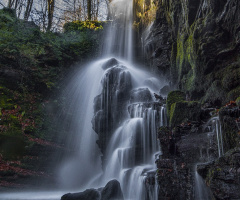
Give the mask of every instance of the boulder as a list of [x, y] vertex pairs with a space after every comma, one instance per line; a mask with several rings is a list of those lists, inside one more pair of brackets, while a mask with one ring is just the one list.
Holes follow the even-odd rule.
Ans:
[[77, 193], [70, 193], [66, 194], [61, 197], [61, 200], [100, 200], [100, 194], [97, 190], [93, 189], [88, 189], [83, 192]]
[[114, 58], [112, 58], [110, 59], [102, 65], [102, 69], [104, 69], [105, 70], [110, 68], [120, 63]]
[[101, 192], [101, 200], [124, 200], [123, 195], [120, 184], [117, 180], [112, 180], [108, 182], [106, 186], [105, 186]]
[[151, 102], [153, 101], [151, 93], [149, 89], [147, 88], [138, 88], [133, 90], [132, 89], [130, 99], [130, 103], [143, 102]]
[[61, 200], [124, 200], [124, 199], [120, 184], [117, 180], [112, 180], [108, 182], [104, 188], [101, 188], [97, 190], [95, 189], [88, 189], [83, 192], [77, 193], [70, 193], [66, 194], [61, 197]]

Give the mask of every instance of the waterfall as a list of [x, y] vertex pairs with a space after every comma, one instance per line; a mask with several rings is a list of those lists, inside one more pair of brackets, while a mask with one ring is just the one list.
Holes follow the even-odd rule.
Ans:
[[159, 102], [155, 102], [153, 94], [158, 93], [164, 82], [148, 72], [140, 69], [133, 64], [133, 33], [132, 29], [133, 19], [133, 0], [113, 0], [111, 4], [112, 15], [113, 21], [110, 26], [107, 34], [103, 51], [103, 58], [88, 64], [75, 73], [71, 80], [66, 86], [64, 92], [64, 100], [65, 104], [59, 124], [60, 128], [66, 132], [66, 149], [71, 149], [62, 157], [62, 162], [58, 166], [58, 178], [61, 188], [81, 191], [85, 189], [94, 187], [98, 188], [103, 186], [112, 179], [117, 179], [121, 185], [125, 199], [133, 200], [148, 199], [153, 200], [157, 199], [158, 188], [156, 183], [149, 185], [149, 192], [146, 191], [146, 185], [147, 177], [150, 176], [155, 182], [155, 158], [161, 155], [161, 148], [157, 136], [157, 129], [161, 126], [167, 126], [166, 107]]
[[111, 56], [123, 58], [131, 63], [133, 59], [133, 32], [132, 28], [133, 22], [133, 1], [131, 0], [113, 0], [110, 6], [113, 21], [111, 25], [109, 28], [105, 41], [105, 45], [103, 49], [103, 55], [106, 56]]
[[[149, 174], [155, 179], [155, 170], [156, 172], [155, 159], [156, 155], [161, 155], [161, 150], [159, 142], [157, 139], [157, 127], [167, 126], [166, 107], [154, 101], [153, 93], [158, 91], [162, 85], [161, 81], [147, 72], [137, 68], [132, 64], [133, 58], [132, 37], [132, 16], [133, 2], [128, 0], [114, 0], [111, 4], [111, 9], [114, 14], [113, 21], [110, 26], [107, 34], [103, 54], [107, 58], [90, 64], [80, 72], [69, 86], [68, 95], [73, 102], [69, 102], [70, 110], [74, 113], [72, 119], [75, 123], [69, 129], [79, 136], [73, 139], [73, 144], [80, 147], [76, 151], [75, 155], [65, 161], [65, 163], [60, 168], [61, 179], [68, 185], [75, 185], [78, 179], [82, 181], [81, 188], [92, 187], [100, 187], [104, 185], [112, 179], [117, 179], [121, 185], [125, 199], [139, 200], [140, 199], [157, 199], [157, 184], [149, 186], [149, 190], [147, 195], [146, 188], [146, 179]], [[103, 154], [102, 158], [103, 168], [102, 174], [99, 169], [101, 164], [100, 160], [95, 157], [98, 155], [100, 159], [100, 154], [95, 143], [96, 140]], [[95, 133], [98, 133], [98, 141]]]
[[[149, 191], [146, 193], [146, 179], [150, 174], [155, 181], [155, 170], [156, 172], [155, 159], [156, 155], [161, 155], [161, 150], [159, 142], [157, 139], [157, 129], [158, 127], [167, 125], [166, 108], [158, 102], [154, 101], [153, 93], [158, 91], [162, 85], [161, 81], [147, 72], [137, 68], [132, 64], [133, 58], [133, 38], [132, 34], [133, 2], [128, 0], [114, 0], [111, 4], [113, 22], [111, 22], [106, 38], [103, 54], [107, 58], [90, 64], [80, 72], [69, 86], [69, 96], [71, 100], [69, 109], [74, 113], [72, 119], [75, 123], [69, 128], [79, 137], [73, 138], [73, 144], [78, 147], [74, 156], [66, 160], [64, 164], [60, 167], [60, 173], [62, 181], [69, 185], [75, 185], [81, 180], [80, 188], [93, 187], [100, 187], [104, 185], [112, 179], [117, 179], [121, 185], [125, 199], [130, 199], [134, 200], [147, 199], [156, 200], [158, 189], [157, 184], [149, 186]], [[98, 145], [103, 153], [102, 157], [103, 171], [101, 174], [100, 170], [101, 162], [96, 156], [100, 158], [100, 154], [95, 143], [96, 139]], [[98, 133], [98, 141], [95, 133]]]

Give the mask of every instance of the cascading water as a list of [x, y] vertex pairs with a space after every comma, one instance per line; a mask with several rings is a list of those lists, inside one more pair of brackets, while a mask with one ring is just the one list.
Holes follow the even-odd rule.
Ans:
[[133, 21], [133, 1], [131, 0], [114, 0], [111, 4], [111, 12], [113, 20], [106, 37], [103, 55], [108, 56], [112, 56], [119, 57], [123, 58], [129, 62], [131, 62], [133, 58], [133, 33], [132, 29]]
[[[62, 180], [68, 184], [73, 185], [77, 183], [73, 179], [81, 179], [81, 173], [88, 177], [88, 180], [84, 181], [86, 187], [92, 186], [99, 187], [105, 185], [110, 179], [117, 179], [121, 184], [125, 199], [145, 199], [146, 193], [144, 192], [146, 175], [150, 173], [154, 174], [154, 170], [156, 170], [154, 159], [156, 154], [161, 154], [161, 150], [156, 135], [158, 127], [163, 126], [167, 124], [165, 107], [161, 105], [153, 100], [153, 92], [157, 92], [161, 86], [161, 82], [144, 71], [137, 69], [131, 64], [133, 60], [132, 35], [132, 17], [133, 2], [128, 0], [115, 0], [111, 3], [114, 22], [113, 20], [108, 32], [103, 53], [106, 57], [113, 56], [117, 58], [109, 58], [93, 63], [80, 73], [74, 82], [76, 86], [71, 88], [69, 96], [74, 99], [74, 103], [68, 105], [74, 105], [75, 112], [79, 112], [73, 118], [82, 121], [78, 124], [74, 123], [72, 127], [75, 133], [81, 135], [73, 142], [80, 146], [76, 154], [61, 167], [61, 174]], [[97, 142], [103, 154], [102, 160], [103, 164], [103, 174], [99, 173], [99, 162], [91, 154], [97, 155], [95, 142], [96, 140], [93, 130], [98, 134], [99, 138]], [[157, 199], [157, 193], [154, 187], [147, 198], [153, 199]], [[81, 104], [78, 109], [76, 102]], [[97, 172], [92, 174], [87, 172], [92, 171]], [[87, 166], [83, 170], [82, 166]], [[119, 58], [126, 59], [121, 61]], [[91, 166], [95, 166], [94, 170]]]

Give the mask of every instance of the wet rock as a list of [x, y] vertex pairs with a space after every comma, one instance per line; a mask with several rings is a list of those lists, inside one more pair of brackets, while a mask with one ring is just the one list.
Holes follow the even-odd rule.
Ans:
[[225, 155], [214, 162], [207, 165], [204, 165], [200, 166], [198, 170], [201, 174], [211, 189], [215, 198], [218, 199], [239, 199], [240, 197], [240, 178], [239, 180], [240, 174], [240, 148], [236, 148], [226, 153]]
[[151, 102], [153, 101], [151, 93], [149, 89], [147, 88], [137, 88], [139, 89], [135, 89], [131, 91], [130, 102], [130, 103], [143, 102]]
[[110, 68], [120, 63], [114, 58], [112, 58], [110, 59], [102, 65], [102, 69], [104, 69], [105, 70]]
[[172, 91], [168, 94], [167, 99], [167, 112], [168, 116], [170, 116], [170, 112], [172, 104], [173, 104], [177, 102], [184, 101], [185, 99], [185, 93], [181, 91], [177, 90], [176, 91]]
[[174, 127], [184, 122], [191, 121], [200, 121], [201, 109], [201, 104], [198, 102], [187, 102], [183, 101], [185, 102], [177, 102], [172, 104], [170, 111], [170, 126]]
[[120, 183], [116, 180], [112, 180], [108, 182], [104, 188], [97, 189], [88, 189], [83, 192], [77, 193], [70, 193], [66, 194], [61, 197], [61, 200], [124, 200], [122, 191], [120, 185]]
[[166, 74], [171, 82], [170, 86], [174, 86], [186, 92], [189, 91], [192, 100], [202, 98], [203, 102], [207, 102], [214, 106], [220, 106], [230, 100], [235, 100], [239, 95], [239, 86], [240, 82], [239, 73], [239, 59], [240, 41], [239, 30], [240, 32], [239, 20], [240, 12], [238, 0], [229, 0], [223, 1], [213, 0], [205, 1], [204, 3], [199, 0], [190, 0], [185, 2], [177, 1], [172, 1], [170, 4], [163, 1], [158, 2], [158, 8], [155, 22], [151, 28], [151, 32], [144, 42], [145, 45], [146, 59], [156, 73], [160, 72]]
[[160, 94], [166, 96], [167, 96], [170, 91], [171, 93], [171, 87], [167, 85], [163, 87], [160, 89]]
[[107, 184], [103, 189], [101, 192], [101, 200], [124, 200], [122, 190], [121, 191], [120, 183], [116, 180], [111, 180], [111, 181], [107, 183]]
[[192, 198], [192, 185], [191, 180], [192, 182], [191, 172], [189, 168], [187, 168], [185, 163], [177, 161], [174, 159], [158, 159], [157, 162], [158, 169], [157, 170], [157, 179], [159, 187], [159, 199], [169, 199], [173, 200], [190, 199]]
[[[97, 143], [103, 153], [105, 152], [108, 143], [114, 130], [122, 123], [123, 119], [127, 116], [127, 112], [125, 108], [129, 100], [130, 93], [132, 86], [131, 76], [129, 72], [125, 66], [120, 65], [116, 65], [108, 69], [105, 74], [101, 81], [102, 87], [103, 88], [100, 95], [96, 96], [94, 100], [94, 116], [92, 120], [93, 130], [99, 135], [99, 139]], [[117, 62], [114, 58], [104, 64], [108, 65]]]
[[66, 194], [61, 197], [61, 200], [91, 200], [89, 199], [94, 200], [100, 200], [100, 194], [97, 190], [93, 189], [88, 189], [83, 192], [77, 193], [70, 193]]
[[223, 139], [224, 143], [224, 147], [225, 151], [227, 151], [240, 145], [240, 135], [238, 134], [239, 130], [238, 123], [239, 125], [240, 110], [237, 105], [233, 107], [231, 106], [226, 106], [222, 108], [221, 108], [219, 112], [219, 116], [222, 128]]

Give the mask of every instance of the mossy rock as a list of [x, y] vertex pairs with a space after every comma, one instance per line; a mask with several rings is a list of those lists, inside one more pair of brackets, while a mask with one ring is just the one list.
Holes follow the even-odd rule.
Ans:
[[201, 104], [198, 102], [194, 101], [186, 102], [188, 101], [183, 101], [181, 102], [177, 102], [172, 104], [170, 114], [170, 126], [173, 127], [174, 127], [184, 122], [191, 121], [198, 121], [200, 120], [201, 108]]
[[185, 93], [181, 91], [177, 90], [176, 91], [172, 91], [168, 94], [167, 101], [167, 111], [168, 117], [170, 116], [170, 112], [172, 104], [177, 102], [184, 101], [185, 99]]
[[219, 114], [221, 123], [224, 147], [224, 151], [227, 151], [233, 148], [238, 147], [240, 146], [240, 137], [237, 124], [235, 120], [239, 117], [238, 110], [239, 109], [229, 109], [226, 107], [224, 107], [220, 109]]
[[237, 107], [238, 106], [240, 106], [240, 98], [239, 96], [236, 100]]

